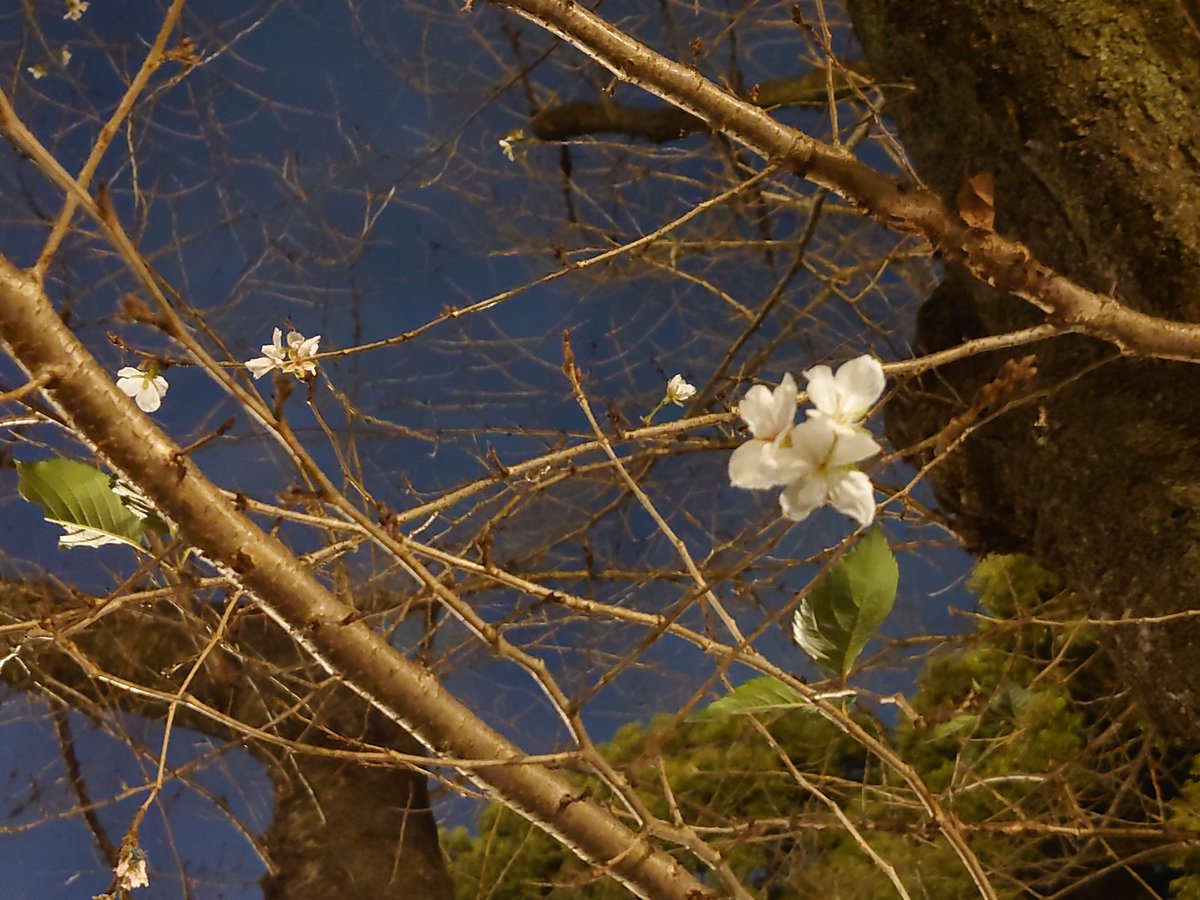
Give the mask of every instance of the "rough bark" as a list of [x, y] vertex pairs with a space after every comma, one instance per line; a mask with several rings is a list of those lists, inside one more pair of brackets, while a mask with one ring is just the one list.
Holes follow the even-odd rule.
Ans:
[[[1025, 241], [1039, 258], [1091, 289], [1110, 292], [1133, 309], [1182, 321], [1200, 322], [1200, 33], [1195, 0], [934, 0], [849, 0], [852, 16], [871, 69], [881, 81], [907, 81], [912, 87], [888, 106], [919, 175], [944, 197], [953, 199], [965, 176], [994, 173], [998, 232]], [[1200, 589], [1200, 371], [1195, 365], [1117, 358], [1109, 345], [1069, 337], [1037, 346], [1040, 393], [981, 429], [931, 473], [938, 497], [979, 551], [1020, 549], [1029, 552], [1089, 598], [1096, 614], [1114, 618], [1159, 616], [1191, 609]], [[1200, 621], [1183, 616], [1164, 623], [1109, 627], [1127, 680], [1137, 689], [1157, 725], [1170, 734], [1200, 739]], [[953, 269], [920, 312], [916, 344], [926, 351], [1038, 321], [1041, 315], [1026, 303], [1000, 295]], [[910, 386], [887, 411], [889, 433], [897, 447], [911, 446], [938, 431], [997, 370], [1003, 358], [990, 355], [948, 367]]]
[[[175, 724], [238, 743], [266, 764], [275, 788], [275, 814], [261, 844], [271, 868], [262, 881], [267, 899], [344, 896], [381, 897], [401, 894], [414, 900], [447, 900], [454, 895], [441, 851], [425, 774], [400, 764], [368, 768], [348, 759], [329, 758], [253, 739], [183, 705], [177, 708]], [[306, 747], [358, 750], [365, 746], [386, 747], [414, 757], [424, 754], [419, 743], [350, 690], [328, 677], [278, 626], [248, 606], [234, 616], [219, 646], [207, 656], [189, 687], [189, 696], [247, 726]], [[205, 603], [191, 603], [185, 592], [183, 606], [167, 601], [127, 605], [71, 638], [72, 649], [105, 674], [172, 696], [218, 622], [219, 610]], [[113, 688], [94, 678], [55, 641], [31, 642], [21, 651], [22, 666], [8, 665], [4, 674], [14, 686], [79, 700], [84, 713], [112, 706], [150, 718], [165, 718], [166, 702]], [[69, 596], [49, 583], [0, 582], [0, 609], [8, 621], [67, 621], [85, 598]], [[115, 846], [122, 835], [108, 835]]]

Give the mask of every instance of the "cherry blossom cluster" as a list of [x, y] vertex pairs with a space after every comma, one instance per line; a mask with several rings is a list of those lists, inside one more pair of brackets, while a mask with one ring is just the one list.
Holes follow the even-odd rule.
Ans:
[[788, 373], [774, 390], [758, 384], [750, 389], [737, 407], [753, 438], [735, 450], [729, 464], [730, 481], [736, 487], [760, 490], [781, 487], [780, 502], [784, 517], [800, 522], [825, 503], [867, 526], [876, 514], [871, 481], [857, 465], [882, 450], [863, 425], [869, 410], [883, 392], [886, 379], [879, 360], [865, 354], [842, 365], [835, 374], [828, 365], [818, 365], [803, 373], [808, 383], [808, 399], [813, 405], [802, 422], [794, 425], [798, 396], [796, 381]]
[[256, 380], [268, 372], [277, 369], [286, 374], [295, 374], [298, 378], [311, 377], [317, 373], [317, 362], [315, 358], [321, 338], [320, 334], [309, 339], [295, 331], [289, 331], [286, 346], [282, 340], [282, 331], [276, 327], [273, 332], [273, 343], [260, 347], [263, 356], [246, 361], [245, 365]]
[[[318, 365], [316, 357], [321, 335], [307, 338], [295, 331], [289, 331], [285, 345], [281, 329], [275, 328], [273, 332], [273, 343], [261, 346], [263, 356], [249, 360], [244, 363], [255, 379], [275, 369], [302, 379], [315, 376]], [[151, 413], [159, 410], [169, 385], [154, 362], [142, 368], [124, 367], [117, 372], [117, 387], [133, 399], [144, 412]]]

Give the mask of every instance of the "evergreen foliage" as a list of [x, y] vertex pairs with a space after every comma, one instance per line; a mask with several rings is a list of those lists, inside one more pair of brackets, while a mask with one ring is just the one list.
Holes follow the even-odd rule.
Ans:
[[[1004, 896], [1052, 895], [1067, 888], [1071, 897], [1155, 896], [1175, 874], [1165, 865], [1172, 848], [1160, 831], [1167, 803], [1175, 805], [1175, 825], [1200, 831], [1195, 774], [1183, 785], [1190, 759], [1182, 749], [1165, 745], [1128, 701], [1096, 626], [1088, 623], [1078, 600], [1026, 556], [994, 556], [979, 562], [970, 581], [981, 611], [977, 627], [960, 645], [933, 657], [920, 672], [908, 715], [890, 729], [861, 703], [854, 712], [860, 722], [887, 739], [971, 829], [971, 842]], [[895, 897], [895, 889], [820, 798], [789, 773], [788, 761], [811, 786], [836, 803], [881, 858], [892, 866], [913, 896], [954, 900], [976, 893], [967, 873], [905, 786], [819, 715], [799, 706], [787, 709], [627, 724], [606, 748], [606, 754], [630, 779], [655, 814], [670, 819], [662, 785], [666, 781], [683, 820], [708, 835], [724, 833], [721, 851], [734, 870], [766, 898], [821, 896], [849, 900]], [[585, 867], [560, 846], [509, 811], [493, 806], [482, 813], [477, 836], [459, 828], [444, 837], [459, 898], [523, 898], [532, 896], [604, 898], [625, 896], [622, 887]], [[1183, 875], [1174, 884], [1180, 896], [1200, 897], [1199, 879]], [[1196, 867], [1200, 852], [1174, 856], [1175, 865]], [[1140, 853], [1146, 864], [1133, 868], [1111, 863]], [[751, 720], [752, 715], [788, 758], [786, 763]]]

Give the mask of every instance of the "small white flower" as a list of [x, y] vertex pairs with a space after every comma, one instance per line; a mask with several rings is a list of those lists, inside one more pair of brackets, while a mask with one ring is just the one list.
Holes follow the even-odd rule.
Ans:
[[72, 55], [68, 47], [64, 45], [60, 51], [60, 62], [64, 67], [69, 64], [72, 57]]
[[168, 389], [168, 382], [152, 367], [147, 370], [130, 367], [124, 367], [118, 371], [117, 387], [123, 392], [134, 399], [139, 408], [148, 413], [157, 412]]
[[321, 335], [306, 339], [301, 333], [289, 331], [286, 348], [282, 342], [282, 331], [276, 327], [273, 332], [273, 343], [260, 347], [264, 356], [246, 361], [245, 365], [256, 379], [276, 368], [287, 374], [295, 374], [299, 377], [316, 375], [317, 363], [312, 357], [316, 356]]
[[696, 394], [696, 387], [684, 380], [682, 374], [676, 374], [667, 382], [667, 399], [672, 403], [682, 406]]
[[67, 20], [78, 21], [87, 10], [90, 4], [85, 0], [66, 0], [66, 12], [63, 18]]
[[729, 476], [733, 486], [750, 489], [765, 489], [786, 484], [799, 475], [803, 467], [791, 450], [789, 436], [794, 420], [798, 391], [794, 378], [788, 373], [774, 391], [762, 385], [752, 386], [738, 406], [739, 414], [749, 427], [753, 438], [736, 449], [729, 462]]
[[788, 484], [780, 496], [781, 507], [785, 517], [794, 521], [803, 521], [816, 509], [827, 503], [865, 526], [874, 519], [875, 507], [872, 485], [867, 475], [856, 468], [855, 464], [877, 453], [882, 448], [864, 431], [842, 431], [829, 417], [812, 417], [790, 430], [790, 452], [799, 463], [802, 473]]
[[870, 408], [878, 399], [884, 390], [886, 378], [879, 360], [867, 355], [863, 355], [842, 365], [835, 375], [828, 365], [819, 365], [809, 369], [804, 374], [808, 382], [808, 398], [815, 408], [807, 412], [808, 418], [825, 418], [831, 421], [839, 432], [846, 433], [856, 430], [865, 418]]
[[47, 75], [47, 69], [45, 65], [41, 63], [36, 64], [36, 65], [28, 67], [27, 71], [35, 80], [39, 80], [43, 78]]

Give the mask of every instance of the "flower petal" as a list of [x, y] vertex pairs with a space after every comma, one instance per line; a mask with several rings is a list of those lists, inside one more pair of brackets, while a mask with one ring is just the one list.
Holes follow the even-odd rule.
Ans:
[[819, 365], [806, 370], [803, 374], [807, 381], [807, 393], [809, 402], [822, 414], [836, 418], [840, 415], [839, 395], [834, 375], [830, 367], [826, 365]]
[[667, 397], [669, 401], [678, 405], [682, 405], [688, 400], [696, 394], [696, 388], [685, 380], [681, 374], [676, 374], [667, 382]]
[[161, 395], [152, 381], [144, 381], [142, 389], [138, 391], [134, 398], [136, 404], [145, 412], [149, 413], [157, 411], [161, 405]]
[[837, 480], [829, 485], [829, 501], [834, 508], [858, 521], [863, 526], [867, 526], [873, 521], [875, 514], [875, 503], [871, 481], [865, 473], [857, 470], [843, 471]]
[[798, 389], [791, 374], [786, 374], [775, 389], [771, 390], [762, 385], [756, 385], [749, 390], [738, 406], [738, 413], [747, 424], [753, 436], [763, 440], [772, 440], [788, 429], [794, 420]]
[[273, 369], [278, 365], [278, 361], [274, 359], [264, 356], [246, 361], [244, 364], [256, 380]]
[[808, 395], [815, 408], [807, 413], [810, 418], [829, 417], [841, 426], [855, 426], [861, 421], [882, 393], [886, 383], [886, 377], [878, 360], [869, 355], [863, 355], [842, 365], [834, 376], [829, 366], [819, 365], [805, 371], [804, 375], [808, 380]]
[[827, 489], [826, 480], [819, 473], [811, 473], [791, 482], [780, 495], [780, 504], [784, 516], [793, 521], [803, 521], [816, 509], [825, 503], [827, 498]]
[[837, 390], [840, 396], [843, 413], [851, 416], [854, 420], [861, 419], [882, 394], [886, 384], [886, 377], [880, 363], [876, 358], [865, 354], [842, 365], [835, 376]]
[[133, 398], [141, 389], [144, 380], [139, 376], [135, 377], [129, 376], [118, 378], [116, 383], [119, 390]]
[[880, 452], [882, 448], [869, 434], [859, 431], [845, 431], [835, 427], [836, 441], [827, 459], [826, 465], [830, 468], [838, 468], [862, 461]]
[[820, 418], [809, 418], [789, 430], [787, 440], [794, 454], [803, 461], [806, 468], [816, 470], [827, 468], [828, 461], [833, 454], [839, 436], [835, 427], [828, 418]]
[[59, 523], [66, 533], [59, 536], [58, 544], [59, 548], [86, 547], [95, 548], [109, 544], [125, 543], [120, 539], [110, 534], [88, 528], [84, 526], [63, 523]]
[[128, 367], [124, 367], [118, 371], [117, 387], [124, 393], [133, 398], [136, 404], [145, 412], [154, 412], [160, 408], [162, 399], [169, 387], [166, 379], [158, 375], [152, 375], [150, 371]]
[[790, 429], [788, 440], [794, 451], [810, 469], [831, 470], [851, 465], [876, 454], [881, 450], [880, 445], [865, 431], [837, 424], [834, 420], [824, 416], [814, 416]]
[[778, 486], [781, 482], [774, 477], [774, 469], [769, 458], [771, 448], [769, 442], [758, 440], [751, 440], [736, 448], [730, 458], [728, 469], [731, 484], [735, 487], [747, 489], [766, 489]]

